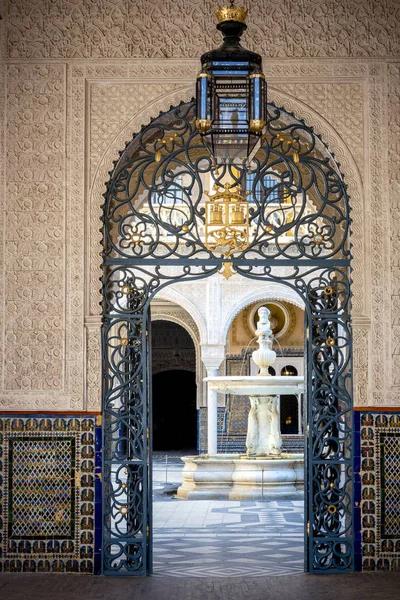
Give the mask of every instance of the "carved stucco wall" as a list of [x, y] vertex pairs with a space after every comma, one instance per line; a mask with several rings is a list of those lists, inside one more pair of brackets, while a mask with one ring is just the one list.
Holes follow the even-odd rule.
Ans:
[[[38, 1], [12, 0], [0, 6], [0, 54], [0, 188], [1, 192], [0, 301], [0, 407], [18, 409], [89, 409], [99, 408], [99, 215], [107, 172], [133, 133], [161, 110], [193, 96], [193, 81], [201, 52], [215, 44], [213, 1], [137, 1], [134, 8], [123, 0]], [[263, 53], [270, 98], [305, 119], [330, 144], [346, 175], [353, 209], [355, 382], [357, 404], [400, 404], [399, 281], [400, 196], [399, 163], [400, 108], [399, 9], [398, 2], [329, 2], [261, 0], [252, 2], [249, 31], [245, 43]]]
[[[215, 33], [215, 8], [220, 4], [212, 0], [137, 0], [133, 3], [122, 0], [71, 0], [67, 2], [48, 0], [9, 0], [8, 56], [14, 58], [157, 58], [194, 58], [211, 47], [220, 38]], [[251, 0], [248, 47], [270, 57], [342, 57], [399, 56], [400, 48], [397, 26], [400, 18], [400, 8], [396, 0], [327, 0], [323, 3], [317, 0]]]

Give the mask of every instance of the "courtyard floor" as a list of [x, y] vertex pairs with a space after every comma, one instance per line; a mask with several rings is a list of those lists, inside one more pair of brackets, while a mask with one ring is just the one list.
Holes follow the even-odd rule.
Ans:
[[281, 575], [302, 573], [304, 569], [304, 548], [303, 501], [271, 502], [217, 501], [194, 501], [171, 500], [154, 502], [154, 574], [176, 577], [231, 577]]

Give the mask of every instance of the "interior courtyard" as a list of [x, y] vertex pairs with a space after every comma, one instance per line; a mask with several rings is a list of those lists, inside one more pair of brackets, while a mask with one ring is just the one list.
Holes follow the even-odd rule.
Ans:
[[0, 0], [0, 596], [14, 600], [130, 598], [236, 600], [398, 598], [400, 565], [400, 327], [399, 244], [400, 236], [400, 6], [398, 0], [174, 0]]

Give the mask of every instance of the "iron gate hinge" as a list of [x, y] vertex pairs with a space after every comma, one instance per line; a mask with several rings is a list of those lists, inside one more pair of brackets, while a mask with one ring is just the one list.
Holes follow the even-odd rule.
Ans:
[[310, 523], [308, 520], [306, 528], [308, 538], [310, 535]]
[[147, 525], [146, 530], [146, 534], [147, 538], [150, 538], [150, 527], [151, 526]]
[[147, 439], [150, 439], [150, 431], [149, 427], [147, 427], [146, 432]]

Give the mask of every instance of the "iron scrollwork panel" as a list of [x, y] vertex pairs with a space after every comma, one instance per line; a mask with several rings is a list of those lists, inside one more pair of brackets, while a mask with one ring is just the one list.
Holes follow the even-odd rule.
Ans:
[[[237, 257], [301, 259], [350, 257], [348, 235], [350, 223], [346, 187], [338, 164], [322, 141], [309, 126], [283, 109], [269, 104], [267, 130], [248, 174], [244, 168], [227, 165], [212, 168], [211, 159], [195, 126], [195, 104], [189, 101], [157, 117], [132, 139], [116, 164], [105, 195], [104, 216], [104, 257], [140, 260], [153, 257], [164, 258], [214, 258], [205, 229], [206, 218], [205, 195], [212, 199], [224, 190], [226, 179], [230, 181], [228, 187], [245, 192], [249, 209], [246, 219], [249, 230], [248, 243], [238, 246]], [[225, 231], [225, 243], [232, 242], [240, 233], [238, 210]]]
[[148, 548], [147, 486], [148, 468], [147, 462], [146, 365], [143, 361], [146, 341], [146, 331], [145, 322], [142, 317], [125, 317], [105, 319], [103, 326], [103, 428], [104, 432], [103, 483], [103, 568], [105, 573], [115, 573], [134, 572], [138, 574], [145, 574], [148, 568], [146, 559]]
[[307, 283], [307, 294], [309, 309], [308, 380], [309, 411], [308, 420], [309, 494], [308, 513], [310, 554], [309, 567], [313, 572], [353, 570], [353, 553], [354, 537], [352, 515], [353, 498], [352, 484], [352, 337], [350, 315], [350, 285], [345, 271], [329, 268]]
[[217, 273], [221, 266], [221, 261], [210, 261], [206, 264], [202, 261], [196, 261], [192, 263], [171, 265], [159, 264], [155, 262], [146, 266], [126, 264], [110, 267], [103, 279], [103, 308], [104, 314], [111, 315], [132, 316], [138, 313], [146, 312], [149, 321], [149, 302], [162, 288], [170, 284], [201, 279]]
[[[105, 195], [103, 226], [103, 347], [105, 451], [104, 460], [104, 571], [144, 574], [150, 570], [151, 542], [147, 532], [151, 517], [148, 510], [149, 476], [147, 422], [151, 420], [148, 377], [151, 370], [145, 320], [150, 301], [159, 290], [172, 283], [197, 279], [221, 272], [227, 277], [237, 273], [252, 279], [282, 283], [297, 291], [305, 303], [307, 319], [307, 386], [309, 434], [307, 438], [307, 519], [309, 527], [309, 569], [315, 572], [352, 570], [353, 564], [351, 441], [352, 382], [351, 363], [349, 204], [343, 176], [333, 154], [309, 126], [283, 109], [269, 104], [267, 130], [252, 164], [251, 173], [225, 166], [214, 169], [195, 127], [195, 106], [190, 102], [171, 109], [155, 118], [134, 137], [116, 162]], [[241, 189], [248, 202], [242, 213], [243, 197], [234, 207], [233, 192], [228, 192], [226, 206], [217, 202], [228, 179], [233, 190]], [[239, 223], [245, 224], [246, 242], [234, 245], [242, 234]], [[207, 224], [207, 206], [213, 215], [214, 230]], [[213, 245], [207, 237], [209, 230], [220, 242]], [[205, 195], [214, 203], [206, 206]]]
[[301, 268], [293, 264], [282, 269], [270, 265], [261, 267], [256, 261], [253, 265], [244, 265], [239, 261], [234, 265], [237, 272], [251, 279], [265, 279], [286, 284], [299, 293], [305, 302], [307, 325], [306, 349], [307, 363], [307, 400], [308, 412], [306, 426], [306, 527], [308, 552], [306, 569], [316, 573], [321, 572], [350, 571], [354, 569], [354, 537], [352, 511], [353, 503], [352, 456], [352, 341], [349, 266], [336, 266], [330, 261], [328, 267], [320, 266]]

